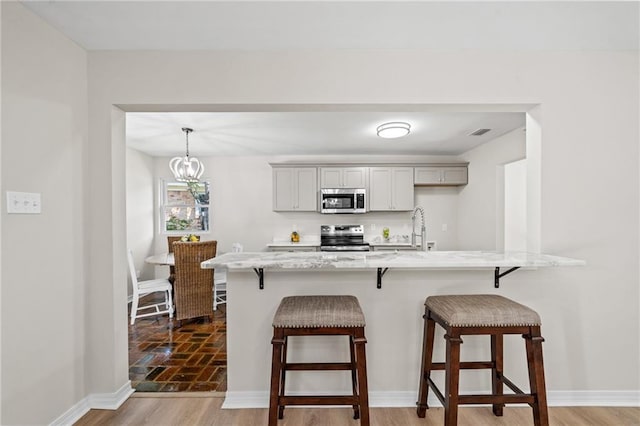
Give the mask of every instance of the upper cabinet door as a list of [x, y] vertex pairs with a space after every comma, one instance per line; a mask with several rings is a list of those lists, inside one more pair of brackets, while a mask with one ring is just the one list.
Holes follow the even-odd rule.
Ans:
[[294, 185], [294, 168], [273, 168], [272, 175], [273, 173], [273, 211], [289, 211], [293, 210], [295, 205], [294, 196], [295, 192]]
[[342, 168], [320, 168], [321, 180], [321, 188], [342, 188]]
[[367, 188], [367, 172], [368, 168], [364, 167], [355, 167], [353, 168], [347, 168], [343, 169], [343, 183], [345, 188]]
[[320, 188], [367, 188], [367, 167], [325, 167], [320, 169]]
[[317, 169], [314, 167], [294, 168], [288, 167], [273, 167], [273, 211], [317, 211]]
[[414, 179], [413, 168], [409, 167], [397, 167], [392, 169], [392, 202], [393, 210], [404, 210], [408, 211], [413, 210], [415, 204], [414, 197]]
[[441, 184], [441, 171], [440, 167], [415, 167], [415, 185], [427, 185], [432, 184], [437, 185]]
[[468, 182], [468, 171], [467, 167], [448, 167], [442, 169], [442, 180], [444, 184], [451, 185], [466, 185]]
[[317, 185], [317, 169], [309, 167], [310, 168], [299, 168], [295, 169], [297, 184], [297, 203], [295, 209], [297, 211], [317, 211], [318, 194]]
[[370, 167], [370, 174], [369, 205], [369, 211], [385, 211], [392, 210], [391, 195], [392, 191], [391, 176], [391, 169], [383, 167]]
[[369, 207], [370, 211], [395, 211], [412, 210], [414, 206], [414, 194], [413, 171], [413, 167], [370, 167], [370, 174]]

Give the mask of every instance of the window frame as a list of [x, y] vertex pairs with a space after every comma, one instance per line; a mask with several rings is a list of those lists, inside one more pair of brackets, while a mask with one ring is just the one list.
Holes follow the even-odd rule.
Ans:
[[[188, 185], [184, 182], [179, 182], [175, 179], [161, 178], [158, 184], [158, 229], [160, 235], [177, 236], [189, 234], [200, 235], [211, 233], [211, 181], [207, 178], [201, 179], [200, 182], [205, 184], [208, 190], [209, 198], [208, 203], [204, 204], [197, 203], [194, 198], [193, 204], [183, 204], [170, 202], [168, 194], [170, 185]], [[203, 230], [191, 228], [175, 230], [167, 230], [167, 222], [165, 214], [168, 208], [175, 208], [173, 207], [184, 208], [192, 208], [207, 209], [207, 214], [203, 215], [206, 219], [206, 229]]]

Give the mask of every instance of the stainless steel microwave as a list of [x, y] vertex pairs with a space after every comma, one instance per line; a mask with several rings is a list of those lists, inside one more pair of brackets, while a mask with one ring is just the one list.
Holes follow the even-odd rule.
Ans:
[[335, 189], [320, 189], [320, 200], [319, 204], [321, 213], [330, 214], [343, 214], [366, 213], [366, 189], [358, 188], [339, 188]]

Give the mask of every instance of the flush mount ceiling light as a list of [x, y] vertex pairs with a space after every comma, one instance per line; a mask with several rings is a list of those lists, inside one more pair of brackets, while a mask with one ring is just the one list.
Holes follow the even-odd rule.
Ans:
[[405, 136], [409, 134], [411, 127], [409, 123], [403, 122], [388, 122], [390, 123], [385, 123], [377, 127], [377, 136], [384, 138], [397, 138]]
[[190, 158], [189, 155], [189, 145], [188, 136], [190, 132], [193, 132], [193, 129], [184, 127], [182, 130], [186, 135], [186, 155], [183, 157], [174, 157], [170, 162], [169, 166], [176, 180], [180, 182], [198, 182], [204, 171], [204, 166], [196, 157]]

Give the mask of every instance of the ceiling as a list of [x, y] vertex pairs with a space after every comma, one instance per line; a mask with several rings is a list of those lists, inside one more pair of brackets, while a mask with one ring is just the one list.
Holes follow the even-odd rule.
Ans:
[[[190, 155], [195, 156], [220, 156], [358, 154], [385, 155], [457, 155], [512, 130], [525, 127], [525, 113], [510, 112], [330, 112], [269, 112], [127, 113], [126, 124], [127, 146], [153, 156], [166, 156], [185, 155], [185, 135], [180, 128], [189, 127], [195, 131], [189, 135]], [[377, 136], [376, 127], [388, 121], [406, 121], [412, 126], [410, 135], [397, 139], [384, 139]], [[468, 136], [478, 128], [487, 128], [492, 130], [481, 136]]]
[[87, 50], [175, 50], [244, 49], [251, 50], [274, 49], [401, 49], [414, 48], [437, 49], [496, 49], [619, 50], [638, 49], [638, 2], [549, 1], [535, 2], [505, 1], [490, 2], [476, 1], [301, 1], [73, 1], [48, 0], [43, 1], [22, 0], [26, 6]]
[[[639, 2], [539, 2], [333, 1], [100, 1], [22, 0], [24, 5], [87, 50], [188, 50], [397, 49], [576, 50], [637, 50], [639, 45]], [[190, 136], [191, 154], [195, 156], [222, 155], [377, 154], [458, 154], [516, 128], [524, 127], [524, 113], [468, 112], [381, 112], [327, 111], [273, 112], [154, 113], [128, 113], [127, 118], [127, 143], [131, 147], [155, 156], [184, 155], [184, 135], [180, 129], [186, 126], [195, 129]], [[376, 137], [375, 126], [393, 120], [409, 121], [412, 126], [412, 134], [402, 139], [387, 140]], [[472, 137], [467, 134], [479, 128], [492, 128], [485, 136]]]

